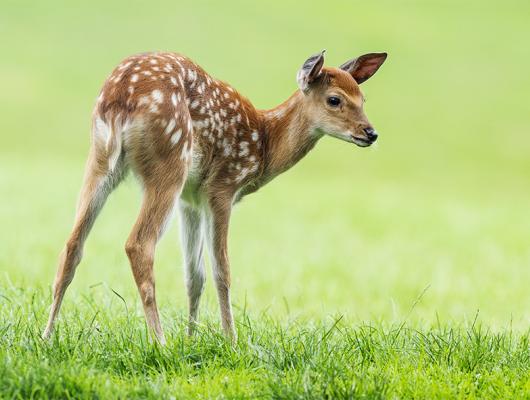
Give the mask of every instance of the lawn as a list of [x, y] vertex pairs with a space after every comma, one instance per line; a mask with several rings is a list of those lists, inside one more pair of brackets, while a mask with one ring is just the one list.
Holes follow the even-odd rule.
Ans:
[[[177, 2], [95, 1], [81, 5], [58, 1], [22, 2], [7, 0], [0, 14], [0, 199], [0, 398], [257, 398], [530, 398], [530, 110], [529, 2], [513, 0], [486, 2], [430, 1], [321, 2], [269, 1]], [[46, 320], [57, 258], [70, 229], [88, 147], [91, 108], [105, 77], [125, 55], [148, 50], [172, 50], [187, 54], [215, 76], [229, 82], [261, 108], [273, 107], [296, 90], [295, 72], [309, 55], [325, 48], [327, 65], [336, 65], [365, 52], [388, 51], [388, 62], [362, 87], [367, 98], [366, 112], [380, 134], [377, 147], [364, 149], [326, 137], [300, 164], [242, 202], [235, 210], [230, 233], [233, 297], [239, 340], [233, 348], [222, 338], [212, 279], [208, 280], [199, 335], [185, 338], [186, 303], [177, 219], [159, 244], [156, 261], [157, 294], [169, 345], [161, 348], [147, 339], [141, 306], [123, 247], [139, 207], [140, 189], [131, 177], [112, 195], [87, 242], [84, 258], [66, 295], [56, 335], [48, 344], [38, 338]]]

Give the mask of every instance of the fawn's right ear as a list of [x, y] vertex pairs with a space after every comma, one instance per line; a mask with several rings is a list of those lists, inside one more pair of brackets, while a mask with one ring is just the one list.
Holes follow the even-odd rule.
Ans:
[[306, 60], [297, 74], [297, 82], [300, 89], [305, 93], [308, 89], [310, 84], [320, 75], [324, 62], [324, 57], [325, 49], [323, 51], [312, 56]]

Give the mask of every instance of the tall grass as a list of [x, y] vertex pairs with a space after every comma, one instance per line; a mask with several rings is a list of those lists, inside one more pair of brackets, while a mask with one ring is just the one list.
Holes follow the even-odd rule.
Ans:
[[39, 328], [43, 327], [49, 296], [40, 291], [30, 292], [17, 287], [1, 293], [4, 310], [0, 322], [0, 392], [4, 398], [202, 398], [295, 398], [331, 399], [366, 398], [370, 399], [399, 398], [445, 399], [450, 398], [528, 398], [530, 387], [530, 332], [514, 333], [509, 329], [500, 333], [491, 332], [478, 321], [457, 327], [437, 326], [414, 328], [405, 324], [352, 324], [340, 316], [316, 322], [296, 318], [280, 321], [269, 314], [251, 316], [240, 312], [237, 319], [238, 341], [234, 346], [221, 335], [216, 319], [207, 314], [196, 336], [189, 339], [185, 334], [185, 316], [178, 313], [164, 314], [164, 319], [169, 341], [164, 348], [149, 339], [139, 308], [126, 308], [117, 302], [111, 307], [99, 306], [89, 296], [76, 304], [75, 312], [63, 318], [56, 335], [48, 343], [41, 340]]

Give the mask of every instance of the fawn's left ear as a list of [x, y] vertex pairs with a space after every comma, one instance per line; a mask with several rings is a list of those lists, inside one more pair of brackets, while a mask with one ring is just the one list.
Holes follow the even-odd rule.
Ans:
[[320, 75], [324, 62], [324, 57], [325, 49], [323, 51], [312, 56], [305, 61], [303, 65], [300, 69], [297, 74], [297, 82], [300, 89], [305, 93], [308, 89], [310, 84]]
[[375, 73], [387, 58], [387, 53], [369, 53], [353, 59], [348, 61], [340, 66], [340, 69], [344, 70], [352, 75], [358, 84], [360, 84], [368, 79], [375, 74]]

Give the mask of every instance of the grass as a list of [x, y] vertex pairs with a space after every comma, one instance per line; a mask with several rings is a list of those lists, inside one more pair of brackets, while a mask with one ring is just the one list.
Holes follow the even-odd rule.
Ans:
[[[528, 1], [484, 2], [473, 1], [345, 2], [300, 5], [297, 1], [158, 2], [120, 1], [77, 4], [56, 0], [28, 4], [7, 0], [0, 15], [3, 54], [0, 71], [0, 398], [105, 398], [109, 397], [268, 398], [529, 398], [530, 247], [528, 243], [530, 191], [530, 123], [526, 98], [530, 88], [530, 56], [524, 45], [530, 38]], [[70, 229], [88, 145], [89, 113], [105, 75], [127, 54], [148, 50], [176, 50], [188, 55], [217, 77], [228, 81], [264, 109], [280, 102], [295, 90], [295, 73], [307, 56], [326, 47], [328, 65], [337, 65], [363, 52], [388, 51], [389, 59], [374, 78], [364, 84], [367, 114], [381, 135], [377, 148], [361, 149], [326, 138], [300, 164], [236, 207], [230, 234], [234, 305], [240, 341], [233, 349], [221, 337], [214, 289], [208, 281], [200, 335], [190, 340], [183, 335], [186, 305], [177, 221], [159, 244], [156, 261], [157, 295], [170, 344], [162, 349], [147, 340], [139, 302], [123, 246], [139, 208], [140, 193], [132, 178], [112, 195], [86, 244], [85, 257], [66, 296], [57, 334], [49, 345], [37, 338], [44, 325], [57, 257]]]
[[[435, 399], [458, 398], [528, 398], [530, 389], [530, 332], [520, 335], [510, 331], [494, 333], [475, 322], [468, 326], [454, 327], [434, 326], [429, 328], [413, 329], [405, 325], [351, 324], [339, 317], [317, 322], [301, 321], [295, 318], [282, 321], [265, 314], [253, 319], [243, 311], [238, 314], [239, 341], [233, 346], [220, 334], [216, 321], [213, 325], [209, 316], [197, 336], [189, 339], [185, 334], [185, 318], [179, 313], [164, 315], [169, 333], [168, 345], [161, 347], [149, 340], [139, 310], [123, 310], [124, 304], [110, 297], [105, 300], [113, 304], [102, 305], [87, 296], [65, 320], [51, 343], [43, 342], [36, 327], [41, 326], [49, 298], [41, 291], [27, 293], [14, 287], [3, 296], [12, 307], [10, 311], [2, 314], [0, 355], [6, 361], [0, 367], [0, 390], [5, 398], [78, 398], [224, 398], [341, 399], [352, 398], [381, 399], [390, 397]], [[24, 303], [16, 299], [31, 298]]]

